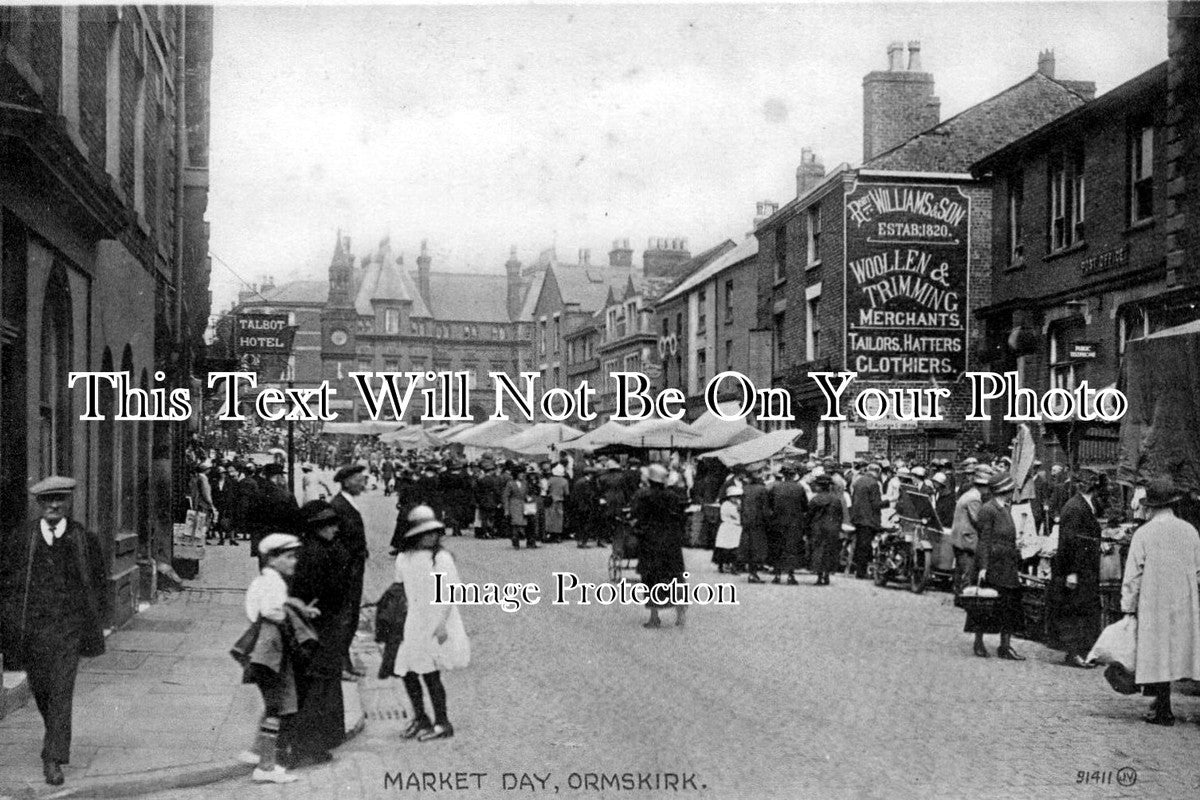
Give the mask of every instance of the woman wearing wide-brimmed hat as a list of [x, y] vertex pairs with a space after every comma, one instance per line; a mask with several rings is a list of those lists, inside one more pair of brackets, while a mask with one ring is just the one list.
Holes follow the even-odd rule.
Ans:
[[974, 655], [987, 658], [989, 654], [983, 640], [983, 635], [998, 633], [1001, 641], [996, 655], [1003, 660], [1026, 660], [1011, 647], [1011, 634], [1024, 626], [1019, 570], [1021, 559], [1016, 540], [1017, 532], [1010, 511], [1011, 499], [1016, 485], [1007, 472], [997, 472], [988, 479], [991, 499], [980, 507], [977, 519], [978, 540], [974, 575], [970, 582], [982, 588], [990, 588], [997, 592], [996, 602], [987, 610], [968, 610], [965, 632], [975, 634]]
[[[414, 712], [413, 719], [401, 734], [402, 738], [426, 741], [451, 737], [455, 733], [447, 715], [446, 693], [440, 677], [440, 670], [465, 667], [469, 661], [470, 647], [457, 606], [448, 603], [436, 604], [436, 573], [442, 573], [444, 585], [460, 583], [457, 567], [450, 553], [439, 545], [445, 529], [429, 506], [417, 506], [409, 515], [410, 526], [400, 544], [401, 550], [396, 559], [395, 581], [404, 585], [408, 606], [403, 639], [397, 652], [394, 671], [401, 675]], [[429, 695], [434, 715], [432, 724], [425, 708], [422, 682]]]
[[1200, 605], [1196, 583], [1200, 575], [1200, 536], [1195, 527], [1176, 516], [1173, 506], [1184, 499], [1184, 494], [1169, 479], [1157, 478], [1147, 482], [1144, 504], [1151, 514], [1150, 519], [1135, 532], [1131, 541], [1122, 586], [1122, 611], [1138, 619], [1135, 679], [1145, 692], [1155, 698], [1146, 721], [1152, 724], [1169, 726], [1174, 724], [1170, 695], [1171, 681], [1182, 679], [1200, 679]]
[[742, 536], [742, 527], [740, 509], [743, 493], [742, 486], [734, 482], [725, 489], [725, 498], [720, 507], [720, 521], [714, 545], [713, 562], [718, 565], [718, 572], [722, 573], [728, 571], [737, 574], [737, 552]]

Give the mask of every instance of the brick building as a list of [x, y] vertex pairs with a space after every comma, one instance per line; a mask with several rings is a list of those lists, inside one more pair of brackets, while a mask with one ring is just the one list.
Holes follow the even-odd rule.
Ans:
[[0, 500], [9, 511], [8, 525], [20, 524], [29, 506], [28, 485], [51, 473], [78, 479], [74, 515], [103, 533], [116, 624], [132, 614], [152, 583], [139, 581], [139, 563], [151, 577], [154, 559], [171, 560], [171, 523], [182, 505], [184, 423], [114, 422], [112, 393], [101, 393], [104, 423], [81, 423], [81, 394], [67, 389], [69, 371], [128, 371], [133, 387], [190, 387], [208, 316], [207, 196], [208, 84], [212, 47], [212, 10], [201, 7], [141, 6], [23, 6], [0, 8], [0, 238], [2, 245], [0, 368]]
[[[994, 209], [992, 303], [980, 312], [986, 327], [990, 369], [1019, 372], [1022, 384], [1041, 393], [1051, 388], [1073, 389], [1084, 380], [1095, 389], [1118, 382], [1126, 342], [1200, 317], [1200, 285], [1184, 279], [1188, 271], [1168, 267], [1168, 64], [1164, 62], [1091, 102], [980, 160], [971, 171], [992, 183]], [[1043, 443], [1050, 457], [1074, 463], [1116, 463], [1118, 423], [1076, 422], [1042, 425]], [[1011, 426], [996, 422], [993, 429], [1003, 436]]]
[[[860, 453], [916, 454], [922, 457], [953, 456], [964, 441], [984, 433], [964, 423], [966, 387], [959, 380], [963, 372], [976, 368], [980, 335], [972, 315], [990, 302], [992, 196], [990, 187], [967, 172], [972, 162], [1086, 103], [1094, 92], [1093, 84], [1055, 79], [1052, 53], [1041, 53], [1038, 70], [1021, 82], [947, 120], [937, 123], [933, 79], [921, 70], [919, 43], [911, 42], [906, 66], [898, 43], [889, 47], [889, 70], [869, 73], [864, 80], [864, 164], [855, 170], [843, 164], [826, 176], [816, 170], [798, 174], [797, 196], [758, 226], [758, 328], [772, 331], [773, 383], [792, 392], [797, 426], [806, 431], [807, 447], [849, 459]], [[853, 417], [842, 423], [820, 422], [826, 404], [808, 373], [846, 370], [860, 374], [845, 399], [866, 388], [947, 386], [952, 392], [939, 422], [869, 422]], [[930, 272], [946, 265], [941, 281], [929, 282]]]
[[[758, 330], [756, 306], [758, 289], [757, 268], [758, 241], [751, 231], [738, 243], [728, 240], [720, 245], [717, 256], [668, 290], [656, 303], [657, 356], [662, 369], [657, 388], [675, 387], [687, 396], [687, 420], [702, 416], [706, 408], [703, 392], [709, 380], [723, 371], [737, 371], [747, 375], [760, 388], [770, 387], [771, 373], [770, 338]], [[755, 225], [777, 210], [778, 204], [762, 200], [757, 206]], [[719, 399], [730, 400], [735, 396], [736, 387], [724, 384]], [[809, 159], [807, 169], [814, 163]]]

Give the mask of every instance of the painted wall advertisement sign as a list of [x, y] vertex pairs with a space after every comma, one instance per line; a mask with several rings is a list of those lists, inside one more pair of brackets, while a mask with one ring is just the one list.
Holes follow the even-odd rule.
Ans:
[[858, 373], [858, 380], [955, 382], [967, 369], [968, 333], [968, 275], [970, 199], [957, 186], [859, 183], [845, 198], [845, 369]]

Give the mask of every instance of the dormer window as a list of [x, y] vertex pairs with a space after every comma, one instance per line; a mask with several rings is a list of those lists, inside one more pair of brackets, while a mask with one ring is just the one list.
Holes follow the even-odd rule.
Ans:
[[399, 309], [393, 308], [386, 308], [384, 316], [384, 332], [387, 334], [398, 334], [400, 329], [400, 318]]

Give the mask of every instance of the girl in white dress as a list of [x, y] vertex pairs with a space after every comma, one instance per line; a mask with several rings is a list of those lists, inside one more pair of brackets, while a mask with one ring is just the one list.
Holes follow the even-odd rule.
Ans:
[[[395, 581], [404, 584], [408, 607], [402, 642], [397, 653], [394, 672], [402, 676], [414, 713], [412, 721], [401, 734], [402, 738], [426, 741], [452, 737], [454, 732], [447, 715], [445, 690], [440, 677], [440, 670], [465, 667], [469, 663], [470, 647], [458, 608], [451, 604], [433, 604], [436, 597], [435, 573], [442, 573], [443, 586], [461, 582], [453, 558], [439, 543], [445, 530], [429, 506], [417, 506], [409, 515], [410, 526], [401, 542], [396, 562]], [[426, 712], [422, 682], [429, 695], [434, 717], [432, 724]]]

